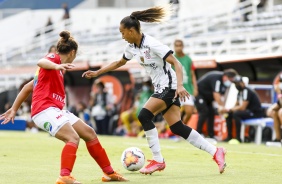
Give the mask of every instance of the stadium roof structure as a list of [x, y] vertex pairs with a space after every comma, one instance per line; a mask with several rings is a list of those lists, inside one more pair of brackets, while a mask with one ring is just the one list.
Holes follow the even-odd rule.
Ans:
[[60, 6], [64, 3], [67, 3], [69, 8], [73, 8], [74, 7], [83, 1], [84, 0], [47, 0], [49, 1], [43, 0], [1, 0], [0, 3], [0, 9], [15, 9], [19, 8], [38, 9], [59, 9], [63, 8]]

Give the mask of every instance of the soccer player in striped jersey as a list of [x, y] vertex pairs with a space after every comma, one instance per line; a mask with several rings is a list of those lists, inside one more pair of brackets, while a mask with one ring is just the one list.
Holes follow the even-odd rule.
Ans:
[[[125, 48], [122, 58], [96, 71], [85, 71], [82, 76], [87, 78], [96, 77], [102, 74], [116, 69], [124, 65], [133, 58], [137, 60], [140, 65], [144, 67], [147, 73], [151, 77], [154, 88], [154, 93], [149, 99], [140, 112], [138, 116], [146, 135], [147, 140], [152, 153], [153, 153], [153, 158], [150, 163], [139, 171], [143, 174], [151, 174], [156, 171], [160, 171], [166, 168], [165, 162], [162, 155], [158, 137], [158, 133], [156, 128], [152, 121], [153, 117], [159, 113], [162, 113], [171, 130], [173, 133], [182, 137], [196, 147], [205, 151], [212, 155], [219, 168], [219, 172], [222, 174], [226, 166], [225, 161], [225, 149], [216, 147], [207, 141], [196, 131], [182, 123], [180, 113], [180, 103], [179, 98], [185, 101], [185, 97], [189, 98], [189, 93], [184, 89], [182, 80], [183, 78], [182, 66], [178, 60], [173, 55], [173, 51], [167, 46], [149, 35], [141, 32], [140, 21], [145, 22], [161, 22], [169, 15], [170, 9], [169, 7], [155, 7], [142, 11], [131, 12], [131, 15], [123, 18], [120, 23], [120, 31], [124, 40], [128, 42]], [[175, 72], [172, 68], [171, 65], [175, 66]]]

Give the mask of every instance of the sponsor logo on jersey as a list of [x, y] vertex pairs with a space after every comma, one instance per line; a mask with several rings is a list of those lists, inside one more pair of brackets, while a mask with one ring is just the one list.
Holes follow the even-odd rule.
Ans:
[[55, 54], [51, 53], [46, 56], [50, 58], [55, 58]]
[[60, 119], [63, 115], [61, 114], [57, 116], [56, 119]]
[[61, 96], [57, 94], [53, 93], [52, 96], [55, 100], [57, 100], [61, 102], [64, 102], [64, 98]]
[[155, 63], [148, 64], [144, 64], [140, 63], [141, 66], [147, 67], [151, 67], [152, 69], [156, 70], [158, 66], [157, 67]]
[[146, 50], [144, 53], [146, 58], [149, 59], [151, 59], [150, 50]]

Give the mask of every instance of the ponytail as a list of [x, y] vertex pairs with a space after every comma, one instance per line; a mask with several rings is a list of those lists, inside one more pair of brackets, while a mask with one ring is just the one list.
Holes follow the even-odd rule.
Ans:
[[136, 11], [131, 13], [131, 15], [126, 17], [121, 20], [120, 24], [124, 24], [124, 28], [130, 29], [132, 26], [138, 32], [140, 32], [140, 23], [139, 21], [151, 23], [156, 22], [163, 22], [170, 16], [172, 11], [171, 6], [172, 5], [169, 5], [165, 6], [158, 6], [154, 7], [141, 11]]

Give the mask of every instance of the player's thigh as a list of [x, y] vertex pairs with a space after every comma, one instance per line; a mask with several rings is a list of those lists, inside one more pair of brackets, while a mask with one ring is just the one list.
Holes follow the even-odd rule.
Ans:
[[76, 123], [72, 125], [75, 130], [79, 136], [81, 138], [85, 141], [89, 141], [94, 139], [98, 137], [97, 136], [93, 128], [92, 128], [81, 120], [79, 119]]
[[170, 126], [181, 120], [181, 115], [179, 106], [174, 105], [173, 104], [163, 116], [166, 121], [168, 124]]
[[63, 110], [63, 114], [68, 118], [70, 123], [79, 136], [81, 138], [86, 141], [92, 140], [97, 137], [95, 132], [93, 128], [92, 128], [84, 122], [79, 118], [72, 113], [66, 110]]
[[186, 105], [182, 106], [183, 109], [186, 114], [192, 114], [194, 110], [194, 106]]
[[156, 115], [161, 112], [165, 109], [166, 109], [166, 104], [163, 100], [158, 98], [150, 97], [143, 107], [144, 108], [148, 109], [151, 112], [155, 115]]

